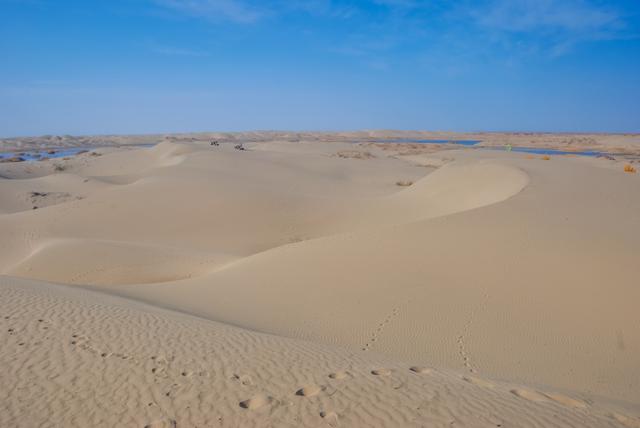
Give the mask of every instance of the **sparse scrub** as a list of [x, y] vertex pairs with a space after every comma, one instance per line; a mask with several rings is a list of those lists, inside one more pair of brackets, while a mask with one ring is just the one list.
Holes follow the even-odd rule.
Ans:
[[637, 172], [635, 167], [634, 167], [630, 164], [626, 164], [624, 167], [624, 171], [630, 173], [635, 173]]
[[349, 150], [343, 150], [345, 151], [340, 151], [336, 154], [338, 157], [348, 159], [346, 158], [357, 159], [362, 159], [360, 160], [375, 158], [375, 156], [369, 152], [365, 151]]
[[57, 172], [61, 172], [66, 170], [68, 168], [65, 165], [61, 164], [55, 164], [54, 167], [54, 171]]
[[550, 160], [551, 158], [551, 157], [547, 155], [543, 155], [545, 156], [542, 156], [542, 160]]
[[13, 156], [15, 157], [8, 158], [4, 158], [0, 159], [0, 162], [5, 163], [11, 163], [22, 162], [26, 160], [23, 157], [19, 156]]
[[414, 183], [411, 181], [407, 181], [399, 180], [401, 181], [397, 181], [396, 184], [397, 186], [406, 187], [410, 186]]

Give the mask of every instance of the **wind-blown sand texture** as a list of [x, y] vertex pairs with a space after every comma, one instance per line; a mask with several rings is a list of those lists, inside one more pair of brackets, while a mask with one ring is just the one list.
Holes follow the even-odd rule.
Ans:
[[469, 149], [447, 150], [390, 145], [278, 140], [245, 143], [246, 151], [234, 150], [235, 140], [213, 146], [201, 141], [162, 142], [153, 148], [103, 148], [67, 159], [0, 164], [0, 294], [2, 331], [2, 426], [522, 426], [640, 426], [640, 288], [640, 175], [624, 173], [622, 160], [553, 156], [548, 160], [522, 153]]

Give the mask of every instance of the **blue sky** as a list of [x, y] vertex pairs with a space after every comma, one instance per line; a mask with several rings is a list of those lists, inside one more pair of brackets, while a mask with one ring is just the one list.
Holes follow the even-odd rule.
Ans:
[[282, 129], [301, 130], [388, 129], [640, 132], [640, 1], [554, 0], [375, 0], [369, 1], [299, 0], [0, 0], [0, 136], [63, 134], [148, 133], [218, 130]]

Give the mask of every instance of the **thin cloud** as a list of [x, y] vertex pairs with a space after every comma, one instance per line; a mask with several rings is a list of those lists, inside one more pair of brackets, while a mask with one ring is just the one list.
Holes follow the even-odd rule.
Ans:
[[511, 32], [559, 31], [569, 33], [581, 33], [605, 31], [618, 31], [621, 26], [621, 20], [619, 14], [613, 10], [595, 6], [583, 0], [496, 0], [489, 3], [488, 7], [476, 12], [477, 21], [483, 26]]
[[158, 5], [189, 16], [215, 21], [232, 21], [238, 23], [248, 24], [258, 21], [265, 15], [266, 11], [262, 10], [257, 6], [238, 0], [153, 0]]
[[482, 6], [471, 9], [468, 14], [478, 28], [494, 35], [500, 35], [504, 38], [523, 36], [528, 38], [532, 44], [539, 45], [554, 56], [565, 54], [578, 44], [591, 41], [624, 38], [628, 37], [627, 28], [622, 15], [613, 8], [600, 6], [586, 0], [491, 0]]
[[361, 12], [361, 8], [347, 2], [343, 3], [333, 0], [149, 0], [154, 4], [168, 10], [192, 17], [204, 19], [215, 22], [228, 21], [240, 24], [252, 24], [267, 19], [275, 18], [290, 14], [300, 13], [315, 17], [320, 17], [329, 19], [344, 20], [349, 19]]
[[195, 57], [203, 57], [210, 56], [208, 52], [201, 51], [189, 49], [180, 48], [165, 46], [157, 46], [152, 48], [152, 52], [162, 55], [172, 56]]
[[[520, 57], [543, 55], [553, 57], [567, 54], [577, 45], [590, 41], [629, 38], [636, 37], [621, 12], [608, 4], [591, 0], [462, 0], [454, 4], [444, 0], [372, 0], [368, 8], [353, 1], [322, 0], [149, 0], [163, 8], [183, 15], [215, 22], [230, 22], [243, 25], [257, 23], [267, 19], [271, 20], [294, 14], [304, 14], [310, 17], [334, 22], [335, 26], [350, 25], [345, 31], [347, 35], [330, 47], [330, 51], [350, 56], [377, 57], [384, 56], [395, 47], [424, 45], [424, 49], [437, 48], [452, 43], [475, 51], [487, 49], [495, 54]], [[166, 49], [166, 55], [199, 56], [196, 52], [190, 52], [179, 49]], [[371, 46], [370, 34], [373, 39], [392, 40], [392, 47]], [[357, 34], [367, 35], [359, 39]]]

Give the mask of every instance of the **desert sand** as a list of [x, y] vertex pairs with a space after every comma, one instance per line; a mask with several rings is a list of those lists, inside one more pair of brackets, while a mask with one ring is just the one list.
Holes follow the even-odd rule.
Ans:
[[[95, 137], [89, 152], [64, 159], [0, 164], [0, 258], [2, 399], [0, 426], [555, 426], [640, 426], [640, 233], [640, 174], [626, 171], [639, 166], [637, 136], [493, 135], [476, 147], [380, 143], [377, 139], [420, 138], [427, 134], [378, 132], [341, 134], [254, 133], [143, 137], [160, 143], [150, 148], [134, 147], [142, 140], [121, 138], [118, 144]], [[615, 157], [547, 156], [491, 149], [506, 144], [531, 145], [530, 138], [541, 138], [539, 147], [616, 152]], [[16, 140], [3, 148], [24, 150], [42, 147], [48, 140]], [[78, 145], [62, 138], [58, 147]], [[241, 141], [247, 150], [233, 149]]]

